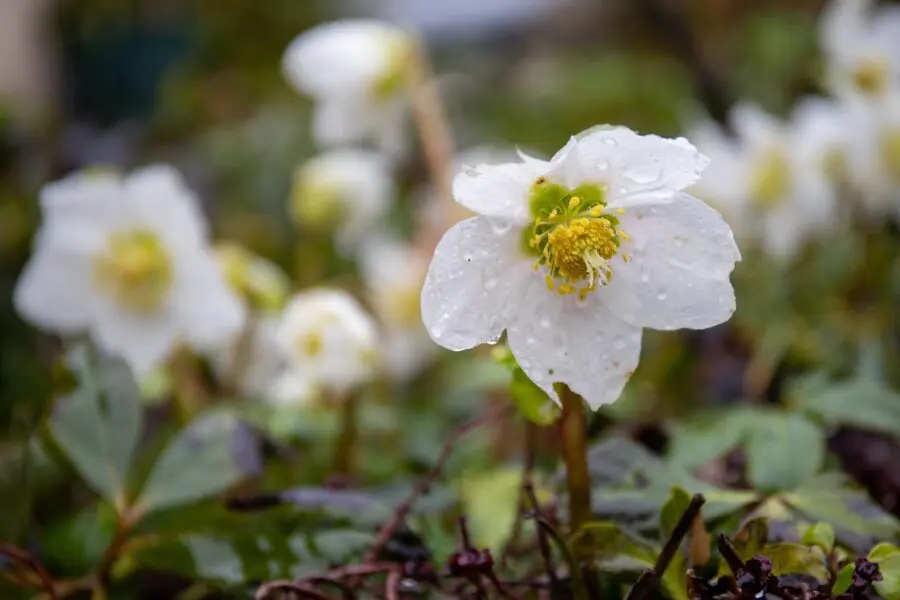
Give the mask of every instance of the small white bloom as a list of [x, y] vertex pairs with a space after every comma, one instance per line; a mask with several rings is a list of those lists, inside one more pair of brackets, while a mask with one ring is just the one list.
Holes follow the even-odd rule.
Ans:
[[40, 200], [44, 220], [36, 238], [34, 254], [20, 278], [14, 297], [15, 307], [25, 319], [46, 330], [63, 334], [89, 333], [102, 349], [127, 361], [139, 376], [146, 375], [161, 363], [179, 341], [186, 341], [198, 349], [212, 348], [230, 338], [242, 325], [245, 315], [241, 302], [228, 287], [208, 243], [208, 233], [194, 197], [175, 170], [164, 165], [141, 169], [124, 178], [109, 172], [83, 172], [43, 187]]
[[861, 206], [869, 218], [882, 219], [889, 216], [900, 217], [900, 194], [897, 189], [900, 184], [900, 90], [886, 96], [878, 104], [854, 102], [847, 103], [848, 115], [846, 127], [849, 139], [848, 164], [855, 190], [859, 195]]
[[427, 333], [422, 324], [420, 308], [420, 295], [428, 265], [427, 260], [413, 247], [399, 241], [386, 238], [377, 238], [367, 243], [360, 254], [362, 277], [367, 289], [369, 302], [382, 325], [382, 351], [384, 366], [393, 378], [406, 381], [417, 374], [435, 358], [438, 348]]
[[286, 370], [275, 384], [278, 390], [300, 390], [312, 385], [337, 393], [344, 393], [368, 381], [374, 376], [377, 351], [375, 325], [371, 318], [353, 298], [342, 291], [319, 289], [296, 294], [288, 303], [275, 334], [276, 347], [287, 364]]
[[837, 96], [844, 97], [856, 95], [870, 99], [877, 100], [897, 85], [900, 74], [900, 8], [893, 6], [881, 6], [875, 11], [871, 0], [833, 0], [823, 12], [820, 24], [820, 44], [828, 62], [827, 82]]
[[726, 321], [734, 311], [735, 299], [729, 276], [740, 256], [730, 229], [718, 213], [699, 200], [681, 191], [696, 182], [708, 162], [687, 140], [638, 135], [623, 127], [600, 127], [577, 136], [549, 162], [532, 159], [523, 162], [466, 168], [453, 182], [456, 200], [479, 215], [450, 228], [436, 249], [422, 293], [422, 319], [435, 342], [455, 351], [497, 341], [505, 329], [510, 347], [519, 365], [535, 383], [555, 398], [553, 383], [562, 381], [596, 408], [614, 401], [638, 364], [643, 326], [657, 329], [704, 328]]
[[[711, 158], [711, 166], [691, 191], [719, 208], [740, 237], [757, 241], [770, 254], [782, 260], [791, 260], [810, 237], [836, 225], [837, 207], [835, 188], [826, 167], [827, 150], [838, 151], [840, 147], [836, 139], [832, 147], [820, 146], [821, 154], [810, 145], [817, 136], [821, 141], [830, 136], [829, 131], [811, 132], [811, 127], [821, 128], [821, 121], [805, 116], [783, 123], [751, 105], [738, 105], [730, 114], [735, 133], [733, 138], [711, 123], [699, 126], [692, 137], [700, 150]], [[801, 104], [804, 114], [810, 108]]]
[[395, 25], [378, 20], [343, 20], [318, 26], [296, 37], [286, 51], [283, 60], [283, 68], [288, 81], [300, 92], [313, 98], [316, 103], [313, 119], [314, 136], [325, 146], [349, 145], [365, 141], [372, 141], [381, 149], [392, 154], [401, 151], [404, 145], [405, 95], [413, 42], [409, 34]]
[[298, 225], [314, 228], [334, 229], [337, 245], [346, 253], [367, 235], [373, 226], [389, 209], [394, 195], [394, 186], [388, 165], [377, 153], [361, 150], [341, 149], [318, 155], [297, 168], [289, 209], [291, 216]]

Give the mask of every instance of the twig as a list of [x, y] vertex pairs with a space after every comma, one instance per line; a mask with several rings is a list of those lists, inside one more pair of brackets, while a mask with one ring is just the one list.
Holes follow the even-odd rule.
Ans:
[[328, 597], [299, 583], [288, 580], [276, 580], [262, 585], [258, 588], [253, 600], [269, 600], [271, 595], [280, 591], [289, 591], [306, 598], [313, 600], [330, 600]]
[[420, 496], [424, 495], [442, 471], [453, 450], [455, 445], [459, 440], [478, 428], [505, 416], [511, 411], [511, 405], [504, 405], [456, 430], [446, 441], [436, 462], [402, 503], [398, 505], [388, 522], [383, 526], [364, 559], [364, 563], [370, 563], [376, 560], [386, 544], [394, 534], [396, 530], [405, 519]]
[[630, 591], [625, 600], [640, 600], [656, 587], [675, 555], [689, 531], [694, 520], [699, 514], [701, 507], [706, 502], [702, 494], [695, 494], [690, 503], [673, 530], [662, 551], [658, 557], [652, 569], [644, 571]]
[[389, 572], [385, 586], [385, 594], [386, 600], [398, 600], [398, 588], [400, 580], [400, 572], [396, 569]]
[[[551, 589], [555, 589], [559, 583], [551, 552], [550, 546], [543, 528], [539, 526], [536, 531], [538, 546], [545, 568], [546, 574], [551, 585]], [[532, 506], [536, 516], [541, 517], [540, 507], [531, 481], [527, 480], [524, 487], [525, 494]]]
[[722, 557], [728, 565], [734, 575], [745, 568], [744, 562], [737, 553], [733, 545], [725, 534], [719, 534], [717, 541], [717, 546]]
[[452, 135], [434, 79], [424, 42], [419, 41], [411, 59], [410, 96], [412, 113], [416, 124], [430, 176], [438, 192], [439, 206], [439, 218], [434, 219], [434, 224], [421, 233], [419, 242], [424, 253], [429, 255], [450, 223], [450, 218], [453, 208], [452, 177], [452, 166], [454, 159], [454, 145]]
[[46, 592], [50, 600], [59, 600], [59, 596], [56, 589], [53, 579], [41, 562], [35, 558], [28, 552], [11, 544], [5, 543], [0, 543], [0, 555], [5, 555], [14, 561], [27, 566], [32, 571], [36, 574], [41, 583], [41, 589]]

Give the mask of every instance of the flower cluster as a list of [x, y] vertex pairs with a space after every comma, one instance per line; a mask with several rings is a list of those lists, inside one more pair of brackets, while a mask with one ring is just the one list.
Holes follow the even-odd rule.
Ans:
[[[825, 84], [832, 97], [807, 97], [798, 102], [788, 120], [781, 120], [746, 102], [734, 107], [729, 116], [730, 133], [715, 124], [704, 122], [695, 125], [690, 137], [712, 160], [712, 168], [691, 191], [719, 208], [740, 237], [756, 244], [773, 257], [787, 263], [797, 256], [807, 241], [836, 233], [853, 216], [871, 220], [900, 215], [900, 199], [894, 190], [900, 178], [900, 44], [900, 9], [888, 6], [875, 8], [866, 0], [833, 0], [823, 12], [820, 24], [820, 43], [827, 65]], [[849, 207], [846, 198], [854, 199]]]

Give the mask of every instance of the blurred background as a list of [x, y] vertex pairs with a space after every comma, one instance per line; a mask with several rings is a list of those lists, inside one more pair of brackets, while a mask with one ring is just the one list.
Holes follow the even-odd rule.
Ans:
[[[0, 507], [0, 537], [30, 551], [60, 581], [76, 581], [100, 565], [117, 531], [115, 508], [84, 484], [47, 424], [56, 398], [75, 384], [59, 365], [63, 344], [20, 320], [10, 301], [41, 219], [37, 199], [42, 185], [80, 169], [106, 165], [126, 170], [160, 161], [174, 165], [199, 197], [217, 240], [234, 243], [283, 270], [292, 292], [326, 284], [349, 290], [371, 310], [361, 266], [333, 243], [329, 233], [287, 219], [295, 169], [319, 152], [310, 129], [312, 102], [287, 85], [281, 59], [292, 38], [322, 22], [362, 16], [386, 19], [422, 33], [456, 149], [507, 158], [516, 147], [549, 157], [577, 132], [600, 123], [622, 124], [644, 133], [683, 135], [699, 120], [727, 122], [732, 104], [749, 100], [777, 117], [788, 117], [799, 97], [827, 93], [819, 37], [820, 0], [0, 0]], [[619, 402], [592, 415], [594, 502], [598, 517], [652, 531], [673, 486], [708, 493], [710, 530], [733, 532], [750, 517], [766, 517], [772, 539], [799, 541], [806, 526], [823, 520], [834, 526], [848, 555], [867, 552], [874, 541], [897, 541], [900, 512], [900, 407], [896, 302], [900, 279], [900, 235], [893, 217], [813, 242], [791, 266], [775, 268], [763, 252], [747, 249], [734, 277], [739, 311], [731, 323], [703, 332], [645, 333], [641, 366]], [[548, 499], [558, 487], [553, 429], [540, 421], [532, 390], [516, 390], [516, 375], [491, 349], [455, 354], [435, 349], [436, 360], [402, 380], [384, 376], [362, 391], [358, 465], [352, 474], [335, 478], [332, 467], [340, 410], [326, 405], [287, 407], [218, 392], [212, 362], [202, 358], [141, 383], [143, 426], [134, 471], [144, 478], [167, 440], [210, 407], [227, 416], [225, 450], [241, 476], [223, 497], [166, 509], [149, 518], [111, 570], [110, 598], [245, 598], [265, 580], [304, 574], [357, 559], [386, 515], [436, 459], [454, 428], [514, 399], [520, 411], [459, 440], [440, 480], [413, 516], [414, 541], [397, 552], [427, 552], [440, 564], [458, 545], [453, 516], [466, 513], [480, 546], [503, 549], [516, 517], [524, 466]], [[385, 229], [411, 240], [434, 194], [425, 156], [414, 142], [395, 170], [396, 192]], [[31, 597], [9, 576], [2, 598]], [[261, 510], [235, 510], [233, 498], [257, 498]], [[608, 596], [619, 597], [627, 580], [610, 578]], [[681, 600], [676, 584], [660, 593]]]

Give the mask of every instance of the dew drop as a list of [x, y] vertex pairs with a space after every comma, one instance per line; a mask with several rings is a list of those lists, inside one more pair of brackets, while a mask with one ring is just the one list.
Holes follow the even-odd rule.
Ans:
[[621, 337], [617, 337], [614, 341], [613, 343], [613, 347], [617, 350], [622, 350], [626, 347], [627, 343], [625, 339]]
[[596, 163], [597, 168], [604, 170], [608, 168], [609, 167], [609, 163], [606, 159], [600, 158]]
[[613, 146], [617, 144], [616, 140], [610, 137], [602, 137], [603, 141], [606, 145]]
[[495, 288], [497, 284], [497, 279], [495, 278], [491, 278], [484, 282], [484, 287], [486, 290], [490, 290]]
[[646, 283], [650, 281], [650, 277], [649, 273], [645, 272], [643, 273], [642, 273], [640, 278], [643, 283]]
[[526, 339], [526, 344], [530, 346], [533, 346], [537, 344], [537, 342], [536, 338], [532, 336], [528, 336]]
[[549, 319], [543, 318], [542, 318], [539, 323], [542, 328], [545, 329], [549, 329], [552, 325], [551, 321]]
[[624, 176], [638, 184], [647, 184], [655, 182], [659, 180], [661, 176], [660, 171], [653, 172], [646, 169], [632, 169], [624, 172]]
[[666, 292], [659, 292], [657, 295], [657, 299], [660, 301], [664, 301], [668, 297], [668, 293]]
[[684, 238], [683, 238], [679, 236], [674, 238], [674, 245], [679, 248], [684, 246], [685, 242]]
[[492, 336], [485, 341], [489, 345], [494, 345], [498, 343], [502, 336], [502, 334], [503, 333]]
[[499, 235], [507, 233], [511, 228], [512, 224], [509, 220], [500, 218], [491, 218], [489, 221], [491, 225], [494, 232]]

